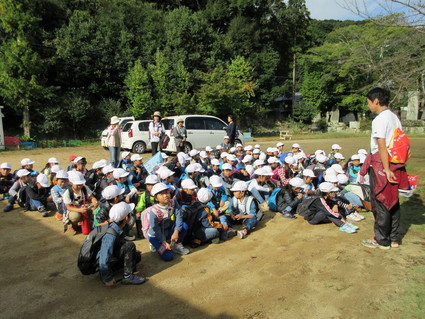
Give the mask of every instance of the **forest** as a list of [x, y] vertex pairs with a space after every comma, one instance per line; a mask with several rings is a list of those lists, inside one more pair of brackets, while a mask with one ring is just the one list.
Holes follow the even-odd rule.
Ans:
[[[276, 111], [285, 99], [290, 107], [282, 111], [285, 120], [309, 123], [315, 115], [325, 113], [337, 105], [342, 112], [365, 112], [367, 108], [364, 98], [365, 92], [376, 85], [388, 88], [393, 92], [392, 107], [406, 106], [408, 93], [417, 90], [423, 98], [425, 82], [425, 9], [422, 1], [404, 1], [415, 4], [406, 10], [415, 14], [415, 20], [404, 12], [390, 12], [386, 15], [357, 21], [313, 20], [304, 0], [157, 0], [0, 0], [0, 98], [6, 135], [20, 135], [24, 138], [84, 138], [97, 137], [113, 115], [132, 115], [139, 119], [149, 118], [154, 111], [159, 110], [165, 115], [186, 114], [211, 114], [225, 119], [229, 113], [236, 115], [242, 128], [274, 124]], [[303, 96], [302, 101], [294, 101], [295, 92]]]

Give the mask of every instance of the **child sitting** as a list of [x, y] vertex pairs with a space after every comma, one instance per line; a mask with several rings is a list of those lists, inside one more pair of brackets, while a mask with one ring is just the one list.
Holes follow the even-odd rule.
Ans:
[[0, 167], [0, 194], [3, 194], [3, 197], [0, 198], [0, 200], [7, 199], [9, 198], [9, 190], [13, 185], [14, 181], [13, 178], [13, 174], [11, 174], [11, 171], [12, 167], [10, 163], [2, 163]]
[[79, 172], [84, 176], [86, 175], [88, 170], [86, 168], [87, 163], [86, 158], [82, 157], [77, 157], [74, 159], [74, 163], [75, 167], [74, 166], [73, 170]]
[[361, 168], [360, 161], [360, 156], [357, 154], [356, 154], [351, 157], [351, 162], [349, 166], [349, 179], [350, 183], [355, 183], [357, 180], [358, 174]]
[[283, 210], [281, 212], [283, 218], [295, 219], [297, 217], [294, 214], [298, 205], [300, 204], [303, 199], [303, 190], [305, 186], [303, 179], [297, 177], [293, 177], [290, 181], [288, 185], [284, 186], [278, 198], [278, 208]]
[[248, 182], [248, 190], [254, 197], [258, 201], [260, 208], [263, 212], [268, 210], [268, 203], [267, 203], [270, 191], [270, 189], [267, 184], [267, 182], [272, 173], [268, 173], [268, 171], [264, 168], [259, 168], [254, 171], [253, 179]]
[[63, 202], [63, 196], [65, 192], [68, 188], [68, 175], [65, 171], [61, 170], [56, 173], [56, 174], [51, 192], [52, 199], [56, 207], [57, 211], [55, 214], [56, 219], [59, 220], [63, 220], [63, 215], [66, 208], [65, 204]]
[[183, 247], [182, 243], [187, 231], [187, 225], [182, 220], [181, 210], [175, 200], [172, 200], [169, 187], [163, 183], [158, 183], [153, 186], [151, 193], [154, 197], [156, 204], [144, 211], [141, 216], [142, 220], [143, 233], [155, 249], [162, 260], [169, 261], [174, 258], [174, 253], [178, 253], [184, 255], [189, 253], [190, 251]]
[[120, 188], [116, 185], [111, 185], [107, 187], [102, 191], [102, 197], [105, 201], [101, 207], [97, 208], [94, 212], [94, 226], [96, 227], [103, 224], [107, 223], [110, 218], [109, 216], [109, 212], [112, 207], [122, 201], [123, 201], [123, 197], [124, 189]]
[[3, 212], [7, 212], [11, 211], [14, 207], [15, 200], [21, 207], [25, 207], [26, 203], [26, 190], [25, 192], [26, 187], [31, 180], [31, 175], [30, 177], [31, 172], [25, 169], [21, 169], [16, 172], [17, 179], [12, 186], [9, 191], [9, 195], [8, 204], [4, 207]]
[[218, 220], [222, 214], [224, 214], [229, 207], [230, 201], [229, 203], [228, 197], [222, 183], [220, 176], [214, 175], [209, 178], [210, 186], [207, 188], [211, 190], [212, 197], [208, 204], [215, 219]]
[[243, 181], [237, 181], [230, 190], [233, 192], [234, 196], [230, 202], [229, 213], [226, 217], [226, 221], [222, 224], [228, 226], [228, 224], [242, 224], [245, 228], [237, 232], [239, 238], [243, 239], [250, 233], [257, 223], [257, 214], [258, 210], [255, 201], [253, 197], [247, 195], [248, 188], [248, 184]]
[[117, 168], [121, 168], [127, 171], [127, 169], [131, 167], [133, 165], [131, 159], [131, 153], [127, 151], [126, 151], [121, 154], [122, 159], [119, 162], [117, 166]]
[[188, 178], [181, 181], [181, 189], [177, 191], [176, 195], [173, 197], [182, 208], [190, 205], [196, 200], [196, 195], [195, 190], [197, 187], [193, 181], [193, 180]]
[[28, 184], [26, 188], [27, 204], [26, 209], [33, 211], [39, 211], [43, 217], [48, 217], [47, 204], [47, 199], [49, 196], [50, 185], [48, 177], [44, 174], [39, 174], [34, 182], [32, 179]]

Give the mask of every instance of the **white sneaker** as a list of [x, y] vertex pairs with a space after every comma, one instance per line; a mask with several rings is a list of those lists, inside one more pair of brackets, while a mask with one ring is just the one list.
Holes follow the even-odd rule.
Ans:
[[352, 221], [359, 221], [362, 219], [360, 218], [355, 216], [355, 213], [352, 213], [348, 215], [347, 218], [348, 219]]
[[357, 212], [352, 213], [358, 218], [360, 219], [358, 220], [364, 220], [365, 218], [365, 217]]
[[190, 253], [190, 250], [186, 248], [180, 243], [177, 243], [174, 245], [173, 252], [183, 255], [186, 255]]
[[156, 252], [156, 250], [154, 246], [150, 243], [149, 242], [149, 247], [151, 252]]

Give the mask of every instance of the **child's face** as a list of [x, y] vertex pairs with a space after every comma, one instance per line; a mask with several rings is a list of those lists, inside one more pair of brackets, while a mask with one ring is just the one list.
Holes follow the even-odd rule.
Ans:
[[28, 164], [30, 165], [26, 165], [22, 168], [29, 170], [33, 170], [33, 164]]
[[194, 189], [183, 188], [185, 189], [183, 189], [184, 191], [185, 192], [189, 195], [193, 195], [195, 193]]
[[174, 180], [174, 176], [170, 176], [165, 179], [164, 180], [165, 183], [168, 184], [173, 182]]
[[56, 183], [59, 187], [64, 188], [66, 186], [67, 182], [67, 180], [65, 179], [57, 179], [57, 182]]
[[254, 159], [258, 159], [260, 155], [259, 153], [254, 153], [256, 154], [252, 154], [252, 155]]
[[360, 164], [360, 160], [353, 160], [352, 163], [354, 166], [359, 166]]
[[270, 167], [273, 169], [277, 168], [277, 163], [273, 163], [269, 165], [271, 166]]
[[11, 169], [2, 168], [1, 170], [1, 174], [4, 176], [7, 176], [11, 171]]
[[74, 191], [79, 193], [82, 189], [84, 185], [82, 184], [79, 185], [73, 184], [72, 185], [73, 192]]
[[131, 160], [131, 156], [129, 155], [125, 157], [125, 160], [129, 162]]
[[244, 197], [245, 196], [245, 192], [243, 191], [236, 191], [232, 194], [234, 194], [234, 198], [235, 197], [238, 199], [240, 199]]
[[122, 177], [118, 179], [118, 182], [122, 184], [123, 182], [124, 184], [127, 179], [127, 177]]
[[118, 195], [118, 196], [114, 198], [114, 202], [115, 204], [120, 202], [124, 199], [123, 195]]
[[313, 180], [313, 178], [309, 176], [304, 176], [304, 180], [306, 184], [310, 184]]
[[29, 182], [31, 178], [30, 175], [24, 175], [26, 176], [22, 176], [20, 179], [23, 183], [27, 183]]
[[212, 189], [216, 191], [217, 191], [221, 188], [220, 187], [216, 187], [212, 186]]
[[85, 163], [78, 162], [76, 165], [76, 169], [79, 170], [84, 170], [84, 169], [86, 165]]
[[213, 170], [218, 170], [219, 169], [219, 165], [212, 165]]
[[165, 206], [169, 204], [171, 197], [170, 192], [169, 190], [165, 190], [161, 192], [156, 194], [154, 198], [161, 206]]
[[342, 162], [342, 159], [340, 158], [335, 158], [336, 162], [338, 163]]
[[154, 185], [155, 184], [146, 184], [146, 188], [149, 193], [150, 193]]
[[297, 193], [299, 193], [303, 190], [299, 187], [293, 187], [292, 185], [292, 189]]
[[225, 169], [227, 170], [223, 170], [223, 172], [222, 172], [225, 177], [230, 177], [232, 173], [232, 172], [233, 171], [229, 170]]
[[330, 198], [334, 198], [336, 195], [336, 193], [334, 192], [329, 192], [328, 195]]

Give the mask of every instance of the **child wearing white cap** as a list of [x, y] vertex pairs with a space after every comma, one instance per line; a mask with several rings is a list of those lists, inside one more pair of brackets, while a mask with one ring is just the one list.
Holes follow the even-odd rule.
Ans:
[[4, 207], [3, 212], [7, 212], [11, 211], [14, 207], [15, 200], [21, 207], [25, 207], [26, 203], [26, 187], [31, 179], [30, 175], [30, 171], [23, 169], [19, 169], [16, 174], [17, 178], [12, 186], [9, 190], [9, 195], [8, 204]]
[[187, 224], [183, 222], [181, 210], [176, 201], [171, 198], [170, 189], [165, 183], [158, 183], [153, 186], [151, 193], [154, 196], [155, 204], [147, 209], [142, 216], [142, 229], [145, 236], [163, 261], [171, 261], [174, 257], [174, 253], [185, 255], [191, 251], [183, 247], [182, 243], [186, 235], [188, 228]]
[[8, 194], [9, 190], [13, 185], [14, 181], [13, 174], [11, 174], [12, 165], [6, 162], [1, 164], [0, 169], [0, 194], [4, 195], [0, 198], [0, 200], [6, 199], [10, 198]]
[[[267, 203], [271, 189], [268, 187], [267, 183], [269, 179], [272, 175], [272, 172], [267, 170], [264, 168], [259, 168], [254, 171], [253, 177], [248, 183], [248, 190], [253, 196], [259, 204], [260, 208], [263, 212], [268, 210], [269, 208]], [[258, 220], [262, 219], [257, 216]], [[261, 215], [260, 217], [262, 217], [262, 213]]]
[[129, 171], [129, 178], [131, 183], [138, 189], [144, 188], [143, 187], [143, 185], [146, 178], [149, 174], [144, 166], [142, 161], [143, 157], [139, 154], [134, 154], [131, 156], [132, 166], [128, 167], [126, 171]]
[[84, 157], [79, 156], [74, 159], [75, 168], [73, 168], [73, 171], [77, 171], [81, 173], [84, 177], [87, 174], [88, 170], [86, 169], [87, 161], [85, 157]]
[[108, 229], [102, 238], [99, 251], [98, 251], [96, 260], [98, 264], [100, 276], [105, 285], [111, 287], [116, 285], [116, 281], [114, 278], [111, 263], [112, 258], [115, 257], [118, 259], [117, 265], [122, 264], [124, 269], [124, 273], [121, 283], [125, 285], [136, 285], [143, 284], [146, 280], [145, 278], [137, 276], [133, 273], [136, 271], [136, 265], [141, 259], [141, 252], [136, 250], [136, 246], [133, 242], [123, 241], [121, 238], [126, 234], [123, 230], [130, 221], [131, 219], [131, 213], [134, 208], [134, 204], [128, 204], [124, 202], [120, 202], [111, 208], [109, 214], [109, 220]]
[[273, 183], [280, 187], [281, 187], [288, 184], [291, 179], [295, 176], [295, 172], [294, 167], [298, 166], [297, 165], [296, 160], [291, 156], [286, 156], [283, 165], [274, 170], [273, 175], [270, 179], [274, 182]]
[[247, 194], [248, 188], [248, 184], [243, 181], [239, 181], [234, 184], [230, 190], [233, 192], [234, 197], [231, 199], [229, 208], [228, 213], [226, 216], [226, 223], [223, 222], [223, 225], [234, 224], [242, 224], [244, 228], [237, 232], [239, 238], [243, 239], [249, 234], [258, 222], [257, 217], [258, 209], [254, 197]]
[[121, 168], [125, 170], [131, 166], [132, 166], [131, 155], [131, 153], [127, 151], [125, 151], [121, 153], [121, 159], [118, 164], [116, 168]]
[[[216, 220], [219, 220], [220, 216], [224, 214], [230, 205], [229, 198], [223, 185], [221, 176], [214, 175], [209, 178], [209, 186], [207, 187], [211, 192], [212, 196], [210, 200], [207, 204], [210, 208], [212, 214]], [[227, 229], [227, 226], [224, 228]]]
[[174, 197], [174, 198], [177, 202], [182, 208], [191, 205], [195, 200], [196, 202], [196, 194], [195, 190], [197, 189], [197, 186], [191, 178], [186, 178], [181, 181], [181, 185], [180, 189], [177, 189], [176, 193]]
[[207, 171], [206, 169], [205, 175], [208, 177], [210, 177], [214, 175], [221, 175], [220, 163], [218, 159], [212, 159], [211, 162], [211, 166]]
[[48, 217], [47, 204], [47, 200], [49, 196], [50, 190], [50, 186], [49, 178], [44, 174], [39, 174], [34, 182], [32, 179], [28, 184], [26, 188], [27, 202], [27, 206], [28, 210], [35, 211], [39, 211], [43, 217]]
[[361, 171], [360, 156], [357, 154], [353, 154], [355, 155], [352, 155], [349, 165], [349, 179], [350, 183], [353, 183], [357, 181], [358, 176], [360, 169]]
[[298, 206], [303, 200], [304, 192], [305, 185], [304, 180], [298, 177], [295, 177], [290, 180], [289, 184], [285, 185], [279, 195], [277, 202], [277, 206], [281, 213], [283, 218], [294, 219], [297, 217], [294, 214]]
[[57, 172], [55, 177], [53, 183], [54, 186], [52, 187], [51, 192], [52, 200], [56, 207], [57, 211], [55, 214], [55, 218], [58, 220], [63, 220], [63, 216], [64, 212], [66, 209], [65, 205], [63, 202], [63, 196], [65, 192], [69, 187], [68, 182], [68, 176], [67, 172], [61, 170]]

